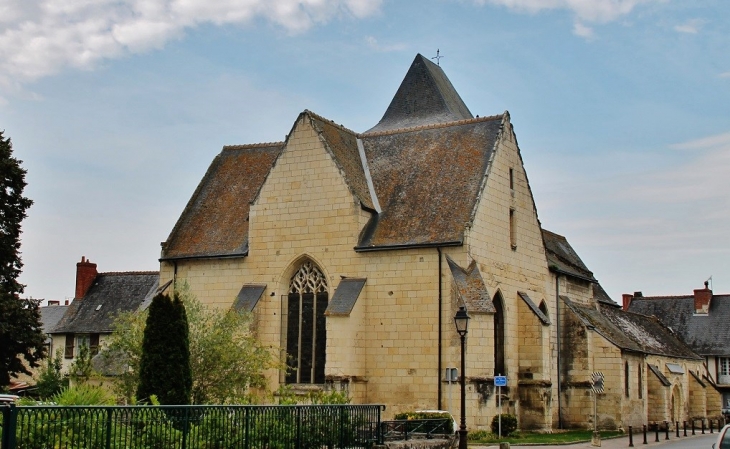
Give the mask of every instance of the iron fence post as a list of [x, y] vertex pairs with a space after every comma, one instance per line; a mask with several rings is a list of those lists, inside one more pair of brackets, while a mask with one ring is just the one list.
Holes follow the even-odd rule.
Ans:
[[3, 406], [3, 426], [2, 449], [15, 449], [16, 445], [16, 431], [17, 415], [18, 411], [16, 406], [13, 404]]
[[296, 448], [299, 449], [302, 447], [301, 444], [301, 429], [302, 411], [301, 406], [296, 406], [296, 419], [297, 423], [296, 428]]
[[249, 410], [250, 410], [247, 406], [244, 410], [244, 449], [248, 449], [250, 447], [249, 444], [249, 423], [250, 419]]
[[106, 448], [109, 449], [111, 448], [112, 420], [112, 408], [110, 407], [106, 407]]
[[648, 444], [647, 439], [647, 425], [645, 424], [643, 424], [643, 443], [641, 444]]

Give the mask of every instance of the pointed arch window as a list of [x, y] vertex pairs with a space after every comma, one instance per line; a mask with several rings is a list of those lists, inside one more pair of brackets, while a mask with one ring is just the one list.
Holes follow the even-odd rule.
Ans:
[[292, 277], [287, 298], [286, 341], [287, 363], [290, 369], [286, 372], [286, 383], [320, 384], [325, 382], [326, 328], [325, 312], [328, 302], [328, 287], [326, 278], [321, 270], [310, 261], [306, 261]]
[[495, 375], [506, 375], [505, 354], [505, 328], [504, 305], [503, 299], [501, 293], [498, 291], [494, 298], [493, 303], [495, 309], [494, 320], [494, 359]]

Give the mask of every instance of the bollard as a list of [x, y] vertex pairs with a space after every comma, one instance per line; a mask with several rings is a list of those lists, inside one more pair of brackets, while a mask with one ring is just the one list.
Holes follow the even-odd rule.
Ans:
[[627, 447], [634, 447], [633, 440], [633, 430], [632, 426], [629, 426], [629, 446]]
[[703, 417], [701, 420], [701, 434], [705, 435], [705, 422]]
[[691, 421], [691, 426], [692, 434], [694, 437], [695, 433], [695, 420], [694, 417]]
[[665, 440], [669, 440], [669, 425], [668, 421], [664, 421], [665, 425]]
[[687, 420], [683, 421], [683, 427], [684, 435], [686, 438], [687, 434], [687, 425], [686, 421]]
[[500, 442], [499, 445], [499, 449], [510, 449], [510, 443], [508, 442]]
[[659, 442], [660, 441], [659, 436], [659, 423], [656, 423], [654, 424], [655, 428], [655, 442]]
[[680, 436], [680, 434], [679, 421], [676, 421], [675, 423], [676, 437], [679, 438]]
[[643, 443], [641, 444], [648, 444], [647, 441], [647, 426], [645, 423], [643, 426]]
[[713, 419], [709, 419], [709, 426], [710, 434], [713, 434], [713, 427], [714, 421]]

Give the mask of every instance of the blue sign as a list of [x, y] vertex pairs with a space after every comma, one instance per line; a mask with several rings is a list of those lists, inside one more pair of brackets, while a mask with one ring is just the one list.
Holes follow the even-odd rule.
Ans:
[[506, 387], [507, 385], [507, 376], [495, 376], [494, 381], [494, 385], [498, 387]]

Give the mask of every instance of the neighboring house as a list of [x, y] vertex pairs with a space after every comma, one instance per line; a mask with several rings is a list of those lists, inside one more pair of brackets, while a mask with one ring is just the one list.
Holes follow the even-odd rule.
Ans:
[[[60, 301], [56, 300], [49, 300], [46, 306], [40, 306], [42, 329], [43, 333], [47, 335], [46, 342], [48, 356], [53, 358], [55, 350], [50, 332], [60, 320], [68, 308], [68, 300], [65, 305], [60, 305]], [[34, 384], [38, 374], [45, 366], [46, 361], [41, 361], [38, 367], [30, 369], [31, 375], [21, 374], [11, 379], [11, 384], [9, 388], [12, 391], [17, 392], [26, 390]]]
[[52, 347], [63, 348], [63, 369], [65, 373], [79, 354], [80, 347], [88, 346], [92, 356], [98, 353], [105, 340], [112, 332], [114, 320], [120, 313], [137, 311], [144, 307], [158, 291], [160, 275], [156, 272], [120, 272], [98, 273], [95, 264], [83, 258], [77, 265], [75, 297], [60, 320], [50, 333], [52, 337]]
[[652, 316], [660, 320], [697, 353], [703, 357], [709, 373], [707, 382], [716, 386], [722, 392], [722, 404], [724, 413], [730, 413], [730, 294], [714, 295], [706, 281], [704, 289], [695, 289], [692, 295], [676, 296], [643, 296], [641, 292], [623, 295], [623, 309]]
[[[474, 117], [439, 66], [417, 54], [382, 119], [371, 129], [360, 134], [306, 110], [298, 116], [284, 142], [226, 146], [214, 159], [161, 249], [160, 282], [186, 282], [202, 304], [253, 311], [257, 337], [289, 366], [288, 370], [268, 370], [269, 388], [287, 385], [294, 393], [326, 388], [346, 388], [355, 403], [387, 403], [386, 415], [409, 410], [446, 409], [458, 392], [444, 376], [445, 368], [460, 367], [460, 340], [452, 320], [457, 309], [464, 305], [471, 317], [467, 339], [466, 364], [466, 415], [469, 428], [487, 428], [499, 407], [493, 377], [500, 374], [508, 376], [508, 386], [501, 389], [503, 410], [517, 415], [523, 429], [558, 427], [558, 347], [565, 358], [575, 344], [583, 353], [573, 353], [561, 369], [568, 384], [561, 396], [571, 425], [587, 426], [584, 396], [591, 369], [604, 370], [613, 395], [615, 379], [623, 379], [624, 361], [634, 356], [633, 365], [679, 363], [687, 371], [700, 369], [696, 355], [676, 348], [657, 354], [631, 340], [609, 338], [603, 334], [637, 318], [614, 317], [615, 305], [600, 289], [589, 271], [549, 262], [536, 208], [509, 113]], [[557, 345], [559, 324], [565, 320], [577, 334], [571, 345]], [[602, 422], [615, 427], [626, 421], [624, 411], [614, 409], [602, 415]], [[653, 321], [645, 332], [668, 339]], [[655, 379], [642, 370], [646, 386]], [[649, 402], [647, 386], [642, 391], [644, 402]]]
[[560, 334], [559, 347], [555, 348], [555, 355], [561, 367], [555, 379], [562, 390], [558, 400], [556, 421], [561, 421], [565, 427], [578, 427], [593, 421], [593, 397], [589, 394], [591, 387], [587, 380], [595, 371], [605, 374], [604, 393], [598, 396], [598, 423], [601, 428], [638, 427], [648, 422], [676, 422], [701, 417], [716, 417], [720, 415], [719, 392], [705, 380], [708, 374], [703, 359], [657, 318], [622, 310], [619, 305], [610, 299], [593, 275], [563, 236], [544, 230], [543, 234], [554, 294], [560, 311], [556, 331]]

